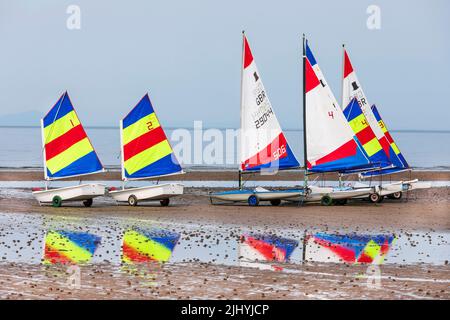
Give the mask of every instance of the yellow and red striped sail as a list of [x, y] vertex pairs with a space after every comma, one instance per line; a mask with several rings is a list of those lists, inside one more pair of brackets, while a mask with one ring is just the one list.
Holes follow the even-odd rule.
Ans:
[[159, 262], [168, 262], [180, 237], [180, 234], [171, 231], [160, 229], [154, 229], [146, 230], [139, 228], [134, 228], [126, 231], [123, 237], [122, 248], [122, 263], [128, 264], [148, 262], [156, 261]]
[[347, 107], [343, 112], [349, 124], [362, 146], [369, 159], [373, 164], [377, 164], [381, 168], [391, 166], [391, 163], [388, 158], [380, 143], [372, 129], [356, 98], [353, 98], [350, 103]]
[[45, 243], [43, 261], [44, 264], [77, 264], [90, 262], [101, 242], [101, 237], [91, 234], [83, 232], [78, 232], [58, 230], [49, 230], [45, 237]]
[[122, 158], [122, 178], [125, 180], [146, 178], [172, 174], [177, 173], [181, 173], [182, 169], [173, 153], [172, 148], [160, 123], [155, 113], [147, 93], [140, 101], [121, 122]]
[[42, 120], [42, 130], [44, 150], [45, 175], [46, 179], [55, 179], [81, 175], [94, 173], [104, 170], [102, 165], [81, 123], [74, 109], [67, 92], [65, 92]]

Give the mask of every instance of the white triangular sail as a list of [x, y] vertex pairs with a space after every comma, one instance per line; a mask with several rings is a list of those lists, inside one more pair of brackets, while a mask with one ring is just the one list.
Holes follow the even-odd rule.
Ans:
[[[305, 76], [306, 114], [306, 129], [308, 169], [312, 171], [322, 172], [346, 170], [361, 167], [368, 166], [370, 162], [365, 156], [354, 138], [354, 134], [343, 114], [323, 75], [311, 53], [305, 59]], [[313, 68], [312, 63], [317, 67]], [[308, 47], [307, 53], [310, 51]]]
[[389, 156], [389, 143], [385, 136], [374, 115], [371, 109], [371, 106], [365, 94], [353, 68], [346, 50], [344, 47], [343, 58], [343, 78], [342, 91], [343, 89], [342, 98], [343, 98], [342, 107], [344, 109], [349, 106], [350, 103], [353, 98], [356, 98], [366, 119], [370, 126], [372, 130], [375, 134], [381, 145], [385, 153]]
[[247, 39], [243, 34], [243, 63], [242, 68], [241, 127], [240, 150], [240, 159], [241, 165], [240, 170], [244, 171], [255, 170], [260, 170], [264, 168], [272, 168], [281, 169], [298, 167], [299, 163], [293, 154], [283, 133], [269, 100], [251, 51]]

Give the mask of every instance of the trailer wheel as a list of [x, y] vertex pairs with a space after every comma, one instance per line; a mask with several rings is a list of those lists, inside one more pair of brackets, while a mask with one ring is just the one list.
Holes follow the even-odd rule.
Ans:
[[381, 198], [379, 194], [377, 193], [372, 193], [368, 198], [370, 202], [375, 203], [376, 203], [380, 202], [380, 198]]
[[393, 193], [394, 194], [387, 196], [391, 199], [400, 200], [402, 197], [402, 192], [397, 192]]
[[251, 206], [258, 206], [259, 204], [259, 198], [255, 195], [251, 195], [248, 199], [248, 204]]
[[55, 207], [61, 207], [62, 203], [62, 198], [59, 196], [57, 195], [53, 197], [52, 202], [52, 206]]
[[279, 206], [281, 204], [281, 200], [279, 199], [273, 199], [275, 200], [270, 200], [271, 205], [274, 206]]
[[321, 205], [326, 206], [331, 206], [333, 203], [333, 199], [328, 195], [324, 195], [321, 199]]
[[86, 207], [91, 207], [93, 203], [93, 199], [91, 198], [92, 199], [87, 199], [83, 201], [83, 205]]
[[166, 207], [164, 206], [169, 206], [170, 200], [169, 198], [161, 200], [160, 201], [161, 206]]
[[130, 195], [128, 199], [128, 204], [131, 206], [136, 206], [138, 202], [136, 196], [134, 195]]

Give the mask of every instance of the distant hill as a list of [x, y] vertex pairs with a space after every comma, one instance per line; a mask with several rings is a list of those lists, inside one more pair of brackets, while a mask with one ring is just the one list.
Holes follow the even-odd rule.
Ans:
[[29, 111], [11, 114], [4, 115], [0, 115], [0, 126], [40, 126], [40, 120], [42, 116], [42, 113], [35, 110], [31, 110], [33, 111]]

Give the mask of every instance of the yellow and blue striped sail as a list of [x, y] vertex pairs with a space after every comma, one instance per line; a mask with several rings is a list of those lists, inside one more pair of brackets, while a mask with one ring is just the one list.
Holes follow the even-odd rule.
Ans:
[[154, 111], [148, 94], [147, 93], [121, 122], [122, 130], [122, 151], [123, 179], [140, 179], [178, 173], [182, 171], [164, 131]]
[[383, 148], [369, 124], [356, 98], [353, 98], [343, 112], [349, 124], [362, 146], [371, 163], [380, 168], [393, 167]]
[[122, 245], [122, 262], [128, 264], [156, 261], [161, 262], [167, 262], [169, 261], [176, 246], [180, 238], [180, 234], [172, 231], [155, 228], [147, 230], [140, 228], [133, 228], [128, 230], [124, 233]]
[[365, 177], [369, 177], [390, 174], [403, 171], [410, 169], [409, 165], [392, 137], [390, 134], [375, 105], [372, 105], [371, 109], [376, 119], [386, 138], [389, 143], [389, 156], [392, 163], [394, 167], [385, 169], [368, 172], [361, 174]]
[[45, 240], [43, 263], [46, 264], [78, 264], [90, 262], [94, 255], [94, 254], [101, 242], [101, 237], [91, 234], [83, 232], [78, 232], [59, 230], [51, 230], [46, 233]]
[[81, 175], [95, 173], [103, 170], [103, 167], [82, 125], [74, 109], [67, 92], [65, 92], [42, 120], [42, 129], [44, 149], [46, 177], [48, 179], [55, 179]]

